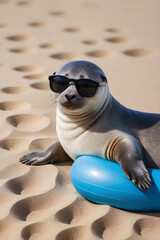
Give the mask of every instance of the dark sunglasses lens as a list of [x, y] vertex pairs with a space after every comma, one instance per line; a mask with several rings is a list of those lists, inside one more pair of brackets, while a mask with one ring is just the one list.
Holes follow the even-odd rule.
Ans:
[[93, 82], [89, 80], [79, 80], [77, 85], [78, 89], [78, 90], [80, 94], [81, 95], [85, 97], [90, 97], [94, 96], [95, 92], [96, 94], [97, 85], [98, 87], [97, 83]]
[[58, 76], [54, 76], [50, 78], [50, 87], [53, 92], [61, 93], [62, 92], [68, 87], [68, 82], [66, 78], [64, 77]]

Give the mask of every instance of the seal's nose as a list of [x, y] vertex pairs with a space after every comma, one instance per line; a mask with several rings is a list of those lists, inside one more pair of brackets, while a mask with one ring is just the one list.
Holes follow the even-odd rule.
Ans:
[[75, 94], [65, 94], [65, 96], [69, 103], [70, 101], [71, 103], [71, 100], [75, 98]]

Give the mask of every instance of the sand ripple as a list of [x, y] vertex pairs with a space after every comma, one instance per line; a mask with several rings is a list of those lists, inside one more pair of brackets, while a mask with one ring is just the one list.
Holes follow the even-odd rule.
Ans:
[[21, 114], [19, 115], [15, 115], [8, 117], [8, 121], [11, 125], [20, 130], [29, 131], [38, 131], [48, 126], [49, 122], [49, 119], [46, 117], [42, 115], [28, 114]]

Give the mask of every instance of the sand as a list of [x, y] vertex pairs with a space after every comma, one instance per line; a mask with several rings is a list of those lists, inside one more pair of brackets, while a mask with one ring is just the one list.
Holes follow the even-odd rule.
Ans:
[[136, 0], [132, 1], [124, 0], [101, 1], [95, 0], [18, 0], [0, 0], [0, 117], [0, 227], [0, 240], [13, 240], [30, 239], [43, 240], [97, 240], [101, 239], [110, 240], [160, 240], [160, 213], [140, 213], [120, 210], [107, 206], [93, 204], [82, 198], [76, 191], [71, 183], [69, 174], [72, 163], [34, 167], [24, 165], [19, 162], [19, 158], [27, 152], [44, 149], [57, 139], [55, 128], [55, 104], [48, 86], [47, 76], [53, 73], [62, 65], [70, 60], [81, 59], [92, 61], [100, 66], [105, 72], [108, 78], [110, 90], [114, 97], [126, 106], [138, 110], [160, 113], [160, 33], [159, 29], [160, 15], [160, 0]]

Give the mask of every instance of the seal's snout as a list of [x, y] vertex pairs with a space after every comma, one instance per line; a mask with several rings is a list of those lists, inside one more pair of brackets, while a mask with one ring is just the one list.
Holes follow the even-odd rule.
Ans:
[[65, 94], [65, 97], [69, 103], [70, 101], [71, 103], [72, 99], [74, 99], [76, 95], [74, 94]]

